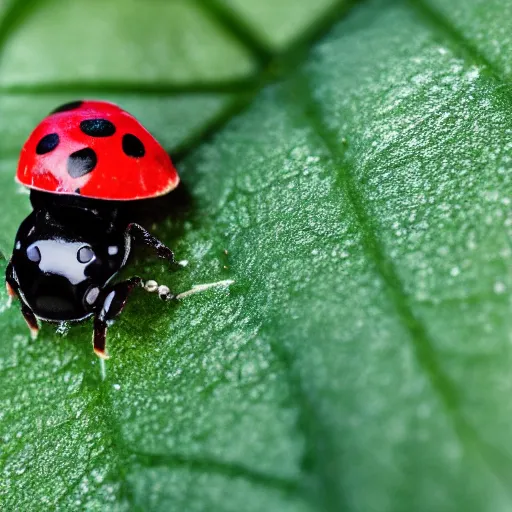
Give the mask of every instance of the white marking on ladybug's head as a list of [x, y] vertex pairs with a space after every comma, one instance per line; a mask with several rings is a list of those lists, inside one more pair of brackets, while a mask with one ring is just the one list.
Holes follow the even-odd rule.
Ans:
[[[89, 248], [81, 242], [68, 242], [61, 240], [40, 240], [33, 243], [28, 247], [26, 252], [28, 259], [37, 264], [42, 272], [58, 275], [66, 278], [71, 284], [76, 285], [86, 280], [85, 272], [86, 266], [95, 260], [95, 256]], [[87, 248], [87, 259], [81, 256]]]
[[77, 254], [77, 258], [80, 263], [84, 264], [92, 262], [95, 258], [95, 255], [91, 247], [87, 246], [83, 246], [78, 250]]
[[21, 248], [21, 242], [19, 241], [17, 241], [15, 245], [15, 249], [18, 250]]
[[117, 246], [109, 246], [108, 249], [108, 254], [112, 256], [117, 255], [119, 251], [119, 247]]
[[115, 295], [115, 291], [111, 291], [107, 296], [104, 302], [100, 315], [100, 319], [104, 319], [110, 308]]
[[97, 287], [92, 287], [87, 293], [85, 297], [85, 300], [89, 305], [93, 305], [99, 295], [100, 291], [101, 290]]

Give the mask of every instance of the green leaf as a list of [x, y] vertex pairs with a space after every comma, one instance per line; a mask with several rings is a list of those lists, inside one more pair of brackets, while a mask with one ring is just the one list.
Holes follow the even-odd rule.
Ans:
[[[128, 0], [123, 3], [83, 0], [68, 3], [46, 2], [37, 6], [23, 25], [7, 41], [4, 50], [4, 61], [0, 84], [32, 83], [89, 81], [133, 83], [185, 83], [244, 78], [254, 70], [254, 60], [249, 52], [236, 40], [228, 34], [195, 2], [180, 1], [164, 2], [153, 1], [142, 4], [136, 0]], [[63, 43], [63, 34], [66, 34], [66, 51], [59, 51]]]
[[[90, 324], [75, 326], [60, 336], [48, 325], [36, 342], [30, 341], [17, 307], [2, 309], [0, 359], [1, 505], [6, 510], [366, 511], [401, 512], [460, 511], [493, 512], [510, 510], [512, 466], [511, 346], [511, 170], [512, 98], [508, 84], [511, 63], [506, 0], [368, 0], [350, 9], [296, 69], [297, 49], [340, 7], [333, 2], [168, 2], [97, 2], [59, 3], [48, 0], [9, 15], [0, 68], [0, 146], [3, 156], [0, 169], [4, 208], [0, 232], [0, 250], [8, 256], [17, 224], [28, 209], [28, 200], [12, 183], [17, 150], [37, 119], [59, 102], [77, 95], [101, 96], [128, 106], [170, 149], [179, 148], [178, 166], [185, 185], [169, 215], [152, 230], [190, 264], [172, 276], [166, 267], [142, 254], [128, 269], [183, 291], [196, 284], [232, 279], [235, 284], [191, 296], [172, 307], [139, 290], [109, 333], [110, 358], [103, 373], [90, 348]], [[186, 49], [183, 53], [169, 47], [175, 36]], [[249, 102], [259, 85], [277, 77]], [[246, 101], [247, 108], [220, 127]], [[142, 54], [125, 52], [131, 42]], [[135, 73], [142, 62], [152, 70]], [[183, 12], [183, 22], [168, 13]]]

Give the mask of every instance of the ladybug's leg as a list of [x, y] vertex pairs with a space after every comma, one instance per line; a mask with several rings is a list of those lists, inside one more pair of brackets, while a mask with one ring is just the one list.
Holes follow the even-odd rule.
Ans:
[[15, 279], [14, 279], [12, 262], [10, 260], [6, 269], [6, 287], [8, 295], [8, 308], [11, 304], [13, 299], [18, 297], [16, 290], [17, 290], [17, 284]]
[[[36, 317], [30, 308], [21, 299], [21, 311], [24, 318], [30, 330], [32, 339], [38, 338], [37, 337], [39, 330], [38, 322]], [[18, 288], [18, 284], [14, 276], [12, 262], [10, 261], [6, 269], [6, 286], [9, 297], [9, 305], [14, 297], [19, 297]]]
[[136, 223], [130, 223], [127, 229], [127, 233], [130, 238], [136, 242], [142, 243], [154, 249], [159, 257], [168, 260], [173, 264], [175, 264], [174, 252], [140, 225]]
[[7, 308], [8, 306], [9, 308], [12, 304], [13, 299], [18, 297], [13, 287], [9, 282], [10, 281], [6, 280], [6, 288], [8, 296]]
[[6, 282], [6, 286], [8, 297], [8, 307], [10, 307], [14, 298], [17, 298], [17, 295], [10, 283], [7, 280]]
[[[177, 265], [173, 251], [169, 248], [140, 225], [136, 223], [132, 223], [128, 225], [127, 233], [130, 238], [136, 242], [142, 243], [154, 249], [159, 257], [168, 260], [172, 265]], [[147, 291], [152, 292], [157, 292], [160, 298], [165, 301], [175, 299], [176, 295], [166, 286], [162, 285], [159, 286], [155, 281], [151, 280], [146, 282], [144, 286]]]
[[30, 308], [21, 300], [21, 311], [28, 326], [31, 334], [32, 339], [36, 339], [38, 335], [39, 331], [39, 326], [36, 317]]
[[122, 311], [126, 304], [129, 295], [134, 288], [142, 284], [142, 280], [138, 277], [134, 277], [125, 281], [116, 284], [104, 289], [98, 302], [100, 308], [96, 313], [94, 319], [94, 330], [93, 339], [94, 351], [100, 358], [105, 359], [109, 357], [106, 351], [106, 336], [109, 323]]

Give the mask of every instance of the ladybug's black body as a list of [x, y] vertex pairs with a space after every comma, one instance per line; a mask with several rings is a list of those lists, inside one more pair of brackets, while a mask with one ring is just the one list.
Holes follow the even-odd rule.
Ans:
[[123, 265], [130, 250], [129, 240], [125, 235], [128, 223], [120, 216], [117, 208], [95, 208], [88, 204], [81, 204], [72, 196], [62, 196], [32, 191], [32, 202], [37, 204], [34, 210], [23, 222], [17, 233], [11, 264], [24, 300], [38, 318], [51, 321], [80, 320], [92, 314], [97, 307], [96, 300], [99, 292]]
[[13, 254], [6, 273], [7, 286], [11, 293], [18, 295], [22, 302], [22, 312], [33, 333], [38, 333], [37, 319], [53, 322], [78, 321], [93, 315], [95, 320], [94, 347], [97, 354], [105, 358], [105, 342], [107, 323], [121, 312], [132, 289], [143, 282], [137, 277], [112, 285], [110, 281], [127, 261], [133, 242], [140, 241], [155, 248], [161, 257], [173, 261], [173, 252], [133, 221], [136, 215], [132, 202], [94, 200], [78, 196], [54, 194], [31, 190], [31, 202], [34, 210], [22, 223], [16, 236]]

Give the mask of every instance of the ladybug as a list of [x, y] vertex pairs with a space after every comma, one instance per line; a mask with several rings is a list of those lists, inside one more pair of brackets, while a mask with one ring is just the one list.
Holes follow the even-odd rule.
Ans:
[[[108, 325], [123, 310], [132, 289], [143, 284], [139, 276], [111, 285], [111, 281], [127, 261], [133, 244], [140, 243], [152, 247], [160, 257], [174, 263], [173, 252], [134, 220], [134, 206], [143, 200], [166, 195], [178, 185], [179, 177], [168, 154], [150, 133], [131, 115], [114, 104], [102, 101], [76, 101], [57, 108], [36, 127], [22, 148], [16, 176], [17, 181], [30, 189], [30, 199], [33, 210], [21, 224], [16, 235], [12, 257], [6, 269], [6, 285], [10, 298], [16, 297], [20, 299], [22, 313], [34, 338], [38, 332], [38, 320], [51, 322], [80, 321], [90, 317], [94, 319], [93, 347], [100, 358], [108, 358], [105, 345]], [[161, 288], [160, 298], [169, 299], [174, 297], [165, 286]]]

